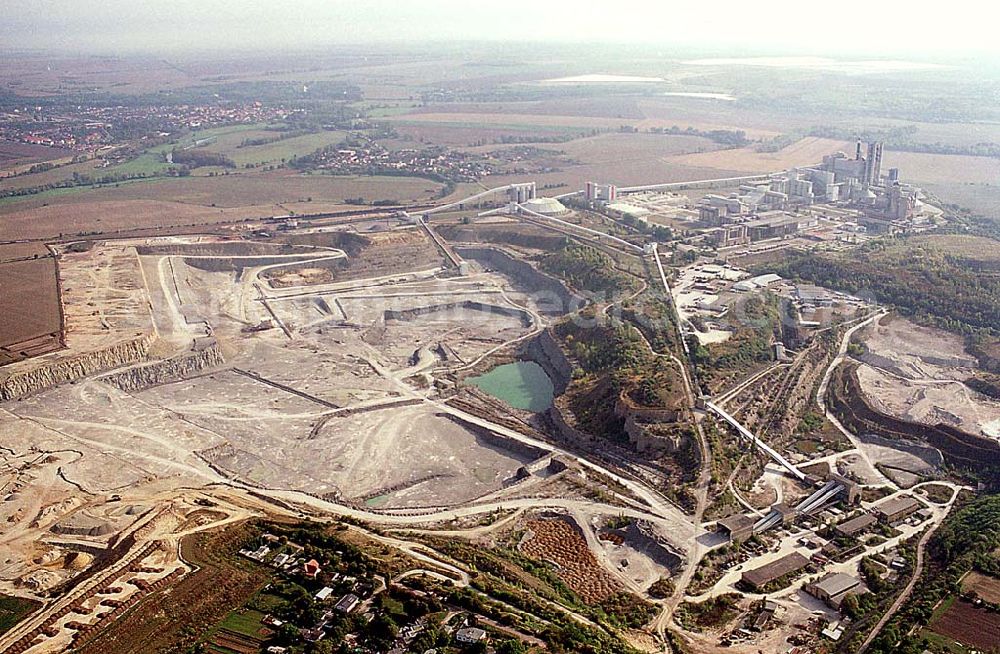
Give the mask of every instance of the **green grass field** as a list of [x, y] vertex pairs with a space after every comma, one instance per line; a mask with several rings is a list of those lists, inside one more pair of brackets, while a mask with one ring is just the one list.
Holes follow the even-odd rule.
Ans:
[[11, 629], [41, 605], [37, 602], [22, 598], [4, 595], [0, 595], [0, 634], [5, 633]]
[[[234, 149], [247, 138], [257, 138], [274, 133], [266, 129], [269, 125], [259, 124], [236, 125], [193, 131], [180, 139], [176, 143], [166, 144], [150, 150], [156, 152], [166, 152], [176, 147], [181, 148], [190, 146], [202, 141], [211, 141], [205, 147], [211, 148], [215, 151], [224, 152]], [[271, 125], [271, 127], [281, 127], [281, 125]]]
[[147, 151], [136, 158], [127, 162], [104, 169], [97, 169], [94, 174], [98, 176], [105, 174], [140, 175], [145, 175], [149, 176], [158, 174], [167, 171], [171, 166], [159, 152]]
[[252, 637], [258, 637], [262, 625], [261, 621], [265, 615], [257, 610], [248, 609], [246, 610], [238, 610], [230, 612], [223, 621], [219, 624], [219, 628], [223, 628]]
[[365, 107], [365, 109], [368, 115], [373, 118], [382, 118], [392, 116], [397, 116], [409, 113], [413, 111], [413, 103], [409, 103], [405, 105], [395, 106]]
[[208, 146], [209, 150], [221, 152], [232, 159], [239, 166], [250, 164], [280, 163], [282, 159], [288, 160], [296, 156], [304, 156], [329, 145], [335, 145], [345, 139], [347, 133], [336, 131], [324, 131], [315, 133], [307, 134], [262, 145], [222, 150], [217, 149], [216, 145]]
[[930, 651], [935, 653], [960, 654], [969, 654], [970, 650], [962, 645], [957, 643], [951, 638], [940, 635], [928, 628], [923, 628], [918, 632], [918, 636], [922, 639], [926, 639], [930, 645]]

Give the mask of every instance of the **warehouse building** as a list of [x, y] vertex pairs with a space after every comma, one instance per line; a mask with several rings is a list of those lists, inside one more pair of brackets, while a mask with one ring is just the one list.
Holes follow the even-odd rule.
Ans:
[[753, 533], [754, 519], [744, 514], [738, 514], [718, 520], [716, 524], [716, 528], [717, 532], [728, 537], [730, 541], [735, 543], [742, 542], [749, 538]]
[[841, 523], [834, 527], [834, 531], [839, 535], [845, 537], [854, 537], [867, 531], [873, 525], [878, 521], [873, 514], [864, 513]]
[[886, 501], [875, 507], [876, 515], [881, 523], [892, 525], [902, 521], [923, 507], [919, 502], [912, 497], [908, 496], [899, 496]]
[[799, 552], [794, 552], [758, 568], [744, 572], [741, 577], [741, 581], [755, 591], [758, 591], [781, 578], [798, 572], [809, 566], [809, 560]]
[[839, 610], [844, 600], [851, 595], [860, 595], [869, 591], [862, 581], [850, 575], [843, 573], [830, 573], [815, 582], [805, 585], [804, 590], [811, 595], [823, 601], [832, 608]]

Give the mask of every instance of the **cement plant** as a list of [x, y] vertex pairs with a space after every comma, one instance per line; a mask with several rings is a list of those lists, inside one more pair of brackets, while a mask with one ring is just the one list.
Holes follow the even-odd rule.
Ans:
[[[123, 69], [128, 58], [100, 60], [23, 60], [33, 73], [0, 73], [0, 326], [0, 653], [524, 654], [974, 652], [1000, 646], [1000, 295], [996, 222], [966, 202], [970, 193], [990, 202], [991, 182], [949, 183], [922, 156], [995, 167], [985, 135], [973, 146], [942, 122], [903, 118], [939, 105], [897, 98], [898, 122], [856, 129], [846, 108], [819, 127], [803, 101], [767, 96], [787, 113], [766, 115], [729, 60], [665, 60], [661, 67], [610, 53], [524, 68], [475, 60], [473, 77], [446, 52], [399, 58], [339, 53], [326, 77], [289, 60], [204, 65], [183, 67]], [[800, 74], [817, 94], [834, 78], [845, 89], [939, 71], [848, 72], [814, 63]], [[758, 75], [781, 86], [797, 66], [782, 60]], [[597, 74], [594, 59], [640, 75]]]

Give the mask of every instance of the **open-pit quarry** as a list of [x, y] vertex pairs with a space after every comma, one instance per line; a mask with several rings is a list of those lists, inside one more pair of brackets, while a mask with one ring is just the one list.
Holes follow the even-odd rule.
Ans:
[[[743, 596], [730, 621], [701, 632], [688, 622], [704, 603], [744, 592], [743, 565], [754, 548], [756, 565], [812, 554], [807, 543], [847, 511], [871, 512], [884, 497], [905, 498], [941, 476], [946, 458], [981, 460], [998, 416], [995, 406], [965, 386], [976, 362], [960, 346], [855, 298], [784, 282], [750, 292], [730, 290], [744, 273], [713, 264], [671, 268], [654, 243], [610, 237], [578, 223], [539, 214], [413, 216], [373, 211], [371, 217], [249, 226], [222, 233], [76, 241], [54, 245], [61, 295], [61, 349], [0, 367], [0, 591], [38, 606], [0, 638], [0, 651], [37, 653], [96, 648], [123, 627], [119, 617], [164, 590], [210, 583], [184, 551], [191, 537], [221, 537], [254, 521], [334, 521], [420, 561], [434, 577], [469, 588], [476, 573], [481, 588], [504, 579], [548, 592], [547, 606], [590, 628], [605, 629], [639, 649], [658, 652], [667, 631], [707, 651], [724, 641], [737, 652], [776, 649], [817, 613], [835, 617], [802, 589], [826, 570], [849, 574], [881, 543], [865, 542], [777, 588]], [[768, 322], [781, 307], [804, 303], [803, 290], [837, 305], [794, 329]], [[886, 553], [943, 520], [955, 498], [928, 507], [924, 519], [887, 532]], [[778, 603], [781, 627], [756, 640], [737, 635], [765, 596]], [[750, 304], [764, 317], [760, 323], [729, 321], [726, 330], [690, 332], [701, 310], [713, 312], [721, 328], [730, 301], [736, 315]], [[716, 358], [716, 369], [691, 363], [695, 345]], [[263, 573], [232, 583], [246, 599]], [[761, 352], [748, 361], [736, 355], [752, 347]], [[716, 334], [692, 345], [683, 336]], [[904, 438], [925, 425], [927, 437]], [[610, 629], [599, 616], [621, 617]]]
[[[537, 341], [551, 321], [585, 304], [580, 296], [524, 259], [526, 250], [476, 243], [441, 246], [427, 227], [407, 225], [360, 235], [357, 228], [306, 230], [276, 240], [195, 236], [77, 242], [59, 247], [65, 349], [5, 366], [0, 373], [0, 517], [3, 521], [0, 592], [38, 600], [44, 607], [0, 639], [3, 651], [55, 652], [78, 642], [152, 591], [188, 573], [176, 545], [184, 535], [254, 516], [342, 515], [398, 526], [446, 526], [500, 509], [522, 511], [546, 508], [574, 516], [598, 551], [601, 566], [621, 587], [640, 592], [661, 577], [678, 568], [699, 527], [660, 495], [604, 461], [584, 459], [555, 445], [527, 412], [504, 412], [496, 400], [463, 381], [523, 353], [545, 351]], [[625, 515], [641, 522], [648, 541], [662, 543], [669, 555], [647, 553], [648, 545], [598, 545], [601, 516]], [[636, 561], [630, 576], [620, 572], [624, 557]], [[569, 374], [548, 360], [549, 375]]]

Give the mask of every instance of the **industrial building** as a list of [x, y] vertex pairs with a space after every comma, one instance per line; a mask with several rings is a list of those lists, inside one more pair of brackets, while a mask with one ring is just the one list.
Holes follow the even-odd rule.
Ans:
[[782, 577], [796, 573], [808, 567], [810, 563], [806, 557], [796, 551], [783, 557], [758, 568], [744, 572], [741, 577], [741, 581], [755, 591], [759, 591], [763, 588]]
[[912, 497], [908, 496], [900, 496], [885, 501], [874, 508], [879, 521], [885, 524], [893, 525], [905, 519], [923, 507], [922, 504]]
[[833, 472], [827, 478], [838, 483], [843, 487], [843, 499], [849, 505], [859, 505], [862, 498], [862, 490], [860, 485], [855, 481], [837, 473]]
[[818, 580], [805, 586], [804, 590], [811, 595], [825, 602], [832, 608], [839, 610], [844, 600], [850, 595], [860, 595], [868, 592], [867, 588], [861, 580], [846, 573], [830, 573]]
[[713, 227], [718, 227], [728, 224], [737, 218], [754, 215], [759, 212], [774, 211], [784, 209], [788, 200], [788, 194], [773, 190], [769, 185], [740, 185], [739, 191], [726, 196], [711, 194], [704, 196], [698, 205], [699, 219], [703, 224]]
[[829, 307], [833, 305], [834, 301], [834, 297], [832, 293], [826, 289], [818, 286], [801, 284], [796, 286], [795, 293], [796, 299], [802, 304], [817, 307]]
[[532, 212], [548, 216], [554, 216], [566, 214], [568, 210], [562, 203], [555, 199], [542, 197], [543, 198], [532, 198], [520, 203], [521, 206]]
[[648, 209], [632, 204], [624, 202], [611, 202], [606, 205], [606, 212], [612, 217], [622, 219], [628, 219], [634, 221], [644, 221], [650, 213]]
[[536, 186], [535, 182], [527, 182], [529, 183], [513, 184], [508, 190], [508, 201], [512, 203], [522, 204], [527, 202], [536, 198]]
[[719, 248], [743, 246], [763, 240], [788, 237], [819, 226], [819, 219], [812, 216], [802, 217], [796, 213], [800, 208], [821, 203], [829, 208], [835, 203], [847, 206], [859, 215], [854, 230], [880, 234], [910, 231], [927, 223], [940, 209], [923, 204], [921, 188], [899, 181], [899, 169], [893, 167], [884, 177], [882, 173], [883, 143], [870, 142], [864, 155], [859, 141], [853, 159], [841, 151], [824, 157], [822, 163], [815, 166], [793, 168], [770, 176], [767, 182], [741, 185], [738, 191], [728, 195], [714, 194], [705, 195], [698, 203], [698, 221], [708, 229], [709, 242]]
[[745, 224], [735, 224], [720, 227], [710, 234], [710, 238], [712, 242], [716, 247], [723, 248], [747, 245], [750, 244], [750, 238], [748, 230]]
[[614, 202], [618, 195], [616, 186], [609, 184], [600, 184], [593, 182], [587, 182], [585, 189], [585, 197], [588, 203], [597, 204], [605, 204]]
[[781, 276], [773, 273], [764, 274], [748, 279], [742, 280], [733, 285], [732, 290], [738, 292], [750, 292], [766, 288], [782, 280]]
[[877, 522], [877, 518], [873, 514], [865, 513], [834, 526], [834, 530], [837, 535], [845, 537], [854, 537], [866, 531]]
[[730, 224], [719, 227], [710, 234], [710, 239], [716, 247], [728, 247], [766, 240], [793, 236], [803, 231], [818, 227], [819, 221], [817, 217], [810, 215], [801, 215], [779, 211], [768, 211], [749, 217], [731, 218]]
[[725, 536], [733, 543], [738, 543], [747, 540], [753, 533], [753, 527], [755, 523], [755, 519], [744, 514], [738, 514], [718, 520], [716, 524], [716, 531]]

